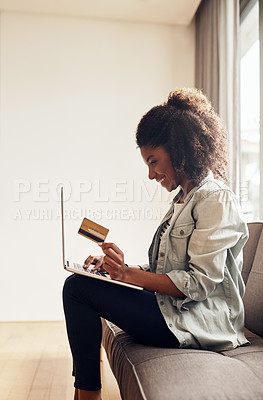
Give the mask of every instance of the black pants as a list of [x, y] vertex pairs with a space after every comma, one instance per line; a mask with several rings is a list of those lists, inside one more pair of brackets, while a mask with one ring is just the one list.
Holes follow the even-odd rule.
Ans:
[[101, 320], [100, 316], [112, 322], [131, 335], [140, 343], [147, 345], [162, 347], [178, 347], [178, 341], [167, 326], [161, 313], [154, 293], [146, 290], [138, 290], [79, 275], [71, 275], [65, 282], [63, 290], [63, 300], [66, 323], [69, 342], [73, 358], [75, 381], [75, 387], [79, 389], [88, 390], [98, 390], [101, 388], [100, 371], [100, 350], [102, 334]]

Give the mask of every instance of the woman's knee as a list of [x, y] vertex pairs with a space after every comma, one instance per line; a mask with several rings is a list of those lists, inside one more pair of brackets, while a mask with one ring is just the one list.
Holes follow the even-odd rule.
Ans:
[[65, 280], [62, 293], [63, 295], [63, 299], [74, 294], [78, 285], [79, 276], [75, 274], [71, 275]]

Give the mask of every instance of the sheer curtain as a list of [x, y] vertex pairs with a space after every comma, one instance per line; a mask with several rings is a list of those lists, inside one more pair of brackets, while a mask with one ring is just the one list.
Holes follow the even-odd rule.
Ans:
[[196, 15], [196, 87], [203, 90], [224, 122], [229, 134], [229, 183], [233, 190], [239, 195], [239, 103], [239, 56], [238, 52], [239, 26], [239, 0], [203, 0], [200, 5]]

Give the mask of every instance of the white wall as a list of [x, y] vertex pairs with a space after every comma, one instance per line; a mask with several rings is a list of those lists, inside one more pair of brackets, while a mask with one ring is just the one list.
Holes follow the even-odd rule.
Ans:
[[[0, 150], [1, 206], [0, 241], [1, 245], [0, 320], [53, 320], [62, 319], [61, 290], [65, 277], [69, 274], [62, 269], [59, 206], [56, 188], [64, 181], [67, 198], [66, 207], [69, 211], [66, 224], [68, 258], [81, 262], [90, 254], [99, 254], [97, 246], [76, 233], [84, 215], [110, 228], [109, 240], [116, 242], [126, 255], [126, 263], [147, 262], [147, 250], [160, 217], [168, 207], [167, 196], [156, 184], [147, 180], [147, 170], [141, 159], [135, 144], [134, 134], [140, 118], [151, 107], [164, 101], [171, 89], [181, 86], [192, 86], [194, 82], [194, 27], [177, 27], [149, 24], [113, 22], [76, 18], [65, 18], [33, 14], [3, 13], [1, 19], [1, 144]], [[86, 188], [87, 193], [79, 193]]]

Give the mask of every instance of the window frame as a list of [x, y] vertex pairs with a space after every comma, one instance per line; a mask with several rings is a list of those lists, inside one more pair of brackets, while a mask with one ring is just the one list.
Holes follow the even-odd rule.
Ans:
[[[259, 75], [260, 83], [260, 108], [259, 131], [260, 136], [259, 141], [259, 171], [260, 175], [259, 192], [259, 219], [263, 221], [263, 1], [259, 0], [244, 0], [240, 0], [239, 5], [240, 3], [240, 24], [244, 20], [251, 10], [257, 1], [258, 1], [259, 13], [259, 53], [260, 51], [259, 58], [259, 71], [260, 77]], [[240, 154], [240, 148], [239, 151]]]
[[260, 168], [260, 188], [259, 192], [260, 198], [259, 211], [260, 215], [260, 219], [263, 220], [263, 138], [263, 84], [263, 2], [259, 0], [259, 31], [260, 53], [260, 150], [259, 148], [260, 154], [260, 158], [259, 162]]

